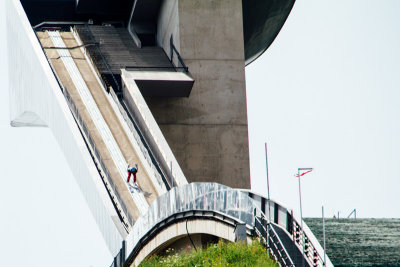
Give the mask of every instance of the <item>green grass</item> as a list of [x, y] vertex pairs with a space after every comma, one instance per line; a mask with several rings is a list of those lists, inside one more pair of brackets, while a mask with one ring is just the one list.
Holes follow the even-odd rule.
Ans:
[[227, 243], [220, 241], [216, 244], [211, 244], [207, 249], [195, 251], [194, 250], [190, 253], [178, 254], [171, 250], [168, 251], [168, 255], [164, 257], [156, 256], [151, 257], [140, 264], [140, 267], [146, 267], [161, 266], [165, 267], [180, 266], [245, 266], [279, 266], [268, 254], [265, 248], [258, 240], [254, 240], [249, 246], [243, 243]]

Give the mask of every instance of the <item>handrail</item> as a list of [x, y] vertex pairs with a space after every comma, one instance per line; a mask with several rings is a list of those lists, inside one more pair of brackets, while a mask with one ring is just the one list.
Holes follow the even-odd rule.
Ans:
[[184, 64], [183, 60], [180, 55], [180, 54], [174, 45], [173, 40], [173, 38], [171, 34], [170, 41], [170, 54], [171, 58], [170, 60], [173, 65], [173, 53], [174, 51], [176, 55], [179, 62], [182, 66], [184, 70], [184, 72], [188, 72], [188, 67]]
[[[136, 142], [140, 148], [141, 151], [151, 168], [160, 186], [162, 187], [162, 184], [166, 186], [167, 190], [171, 189], [170, 183], [168, 183], [165, 173], [161, 170], [160, 164], [154, 156], [153, 153], [148, 145], [148, 150], [144, 145], [141, 139], [142, 134], [136, 130], [132, 120], [128, 116], [127, 112], [121, 104], [118, 97], [111, 87], [110, 94], [118, 108], [129, 129], [134, 137]], [[157, 165], [153, 164], [153, 159]], [[158, 164], [158, 169], [157, 167]]]
[[[259, 211], [253, 201], [249, 196], [237, 189], [233, 189], [223, 185], [215, 183], [191, 183], [179, 187], [175, 187], [154, 201], [150, 206], [147, 212], [140, 215], [134, 226], [126, 239], [127, 243], [127, 258], [129, 263], [133, 259], [137, 246], [142, 246], [145, 241], [146, 236], [152, 233], [154, 227], [177, 214], [181, 214], [185, 212], [206, 211], [220, 214], [221, 218], [227, 217], [234, 218], [234, 220], [241, 223], [245, 223], [248, 230], [248, 234], [257, 232], [257, 223], [255, 209], [265, 220], [265, 215]], [[275, 253], [278, 260], [286, 265], [291, 266], [291, 259], [284, 247], [282, 242], [276, 235], [276, 238], [269, 239], [280, 251]], [[207, 213], [200, 214], [200, 216], [206, 217]], [[265, 239], [265, 234], [259, 237]], [[180, 218], [183, 216], [175, 216]]]
[[[109, 172], [103, 161], [93, 140], [80, 114], [76, 106], [67, 89], [63, 85], [52, 64], [47, 56], [45, 57], [56, 80], [65, 98], [73, 116], [81, 132], [85, 142], [89, 149], [89, 143], [92, 147], [89, 151], [94, 161], [97, 157], [97, 160], [100, 164], [109, 184], [110, 184], [113, 191], [113, 194], [107, 187], [107, 183], [104, 178], [99, 168], [95, 162], [95, 165], [99, 172], [102, 179], [106, 186], [107, 190], [111, 197], [110, 198], [113, 204], [116, 209], [118, 215], [122, 221], [126, 229], [130, 228], [129, 227], [129, 223], [132, 226], [134, 222], [123, 200], [116, 189], [115, 185], [112, 180]], [[39, 43], [43, 53], [46, 54], [42, 45], [37, 35], [35, 33], [38, 43]], [[120, 204], [127, 218], [125, 218], [118, 207], [119, 206]], [[113, 195], [115, 195], [119, 203], [119, 204], [114, 200]], [[82, 131], [84, 131], [88, 140], [86, 140], [84, 135]], [[82, 122], [81, 126], [78, 122]]]
[[[120, 179], [124, 181], [124, 177], [126, 173], [126, 169], [127, 163], [123, 154], [113, 134], [109, 125], [107, 124], [106, 119], [101, 112], [100, 109], [90, 91], [89, 86], [85, 81], [70, 53], [67, 51], [57, 50], [69, 74], [70, 75], [79, 95], [87, 109], [88, 113], [93, 120], [94, 124], [105, 144], [107, 149], [110, 153], [112, 159], [120, 175]], [[143, 194], [132, 194], [132, 197], [136, 205], [140, 212], [144, 212], [147, 208], [148, 204]], [[49, 34], [53, 43], [59, 46], [65, 46], [62, 37], [58, 31], [51, 31]], [[123, 187], [128, 191], [130, 187], [125, 183]]]
[[87, 22], [77, 21], [78, 22], [70, 21], [44, 21], [32, 27], [35, 31], [35, 29], [40, 27], [44, 25], [76, 25], [82, 25], [87, 24]]
[[70, 50], [79, 48], [84, 47], [95, 45], [97, 45], [97, 43], [87, 43], [89, 44], [85, 44], [69, 47], [61, 47], [53, 46], [47, 47], [43, 47], [43, 49], [63, 49]]
[[[275, 215], [273, 219], [271, 219], [283, 227], [288, 233], [288, 235], [297, 246], [301, 253], [303, 253], [303, 242], [305, 246], [304, 254], [303, 257], [306, 259], [310, 266], [327, 266], [323, 259], [313, 243], [312, 243], [310, 238], [304, 230], [304, 242], [303, 239], [303, 231], [300, 224], [291, 214], [288, 210], [279, 204], [274, 201], [270, 200], [271, 208], [273, 207], [274, 213]], [[242, 191], [248, 193], [251, 198], [255, 200], [255, 196], [260, 197], [266, 208], [268, 204], [268, 199], [264, 198], [264, 197], [245, 190]], [[279, 212], [275, 211], [281, 209], [285, 211], [286, 215], [285, 221], [284, 225], [279, 218]]]
[[[289, 254], [286, 249], [283, 245], [281, 240], [276, 232], [273, 227], [270, 226], [271, 222], [265, 217], [265, 214], [260, 211], [256, 207], [255, 212], [255, 218], [254, 225], [255, 233], [261, 238], [265, 241], [267, 249], [269, 250], [276, 260], [280, 262], [284, 266], [295, 266]], [[258, 210], [261, 216], [257, 216], [256, 210]], [[266, 225], [263, 225], [265, 221]]]
[[297, 237], [301, 237], [303, 236], [303, 232], [301, 228], [301, 226], [294, 218], [293, 220], [293, 231], [295, 238], [294, 242], [300, 247], [302, 248], [304, 243], [304, 252], [305, 256], [303, 255], [306, 259], [311, 265], [312, 266], [325, 266], [324, 260], [318, 252], [313, 244], [310, 240], [310, 239], [304, 231], [304, 240], [303, 242], [303, 238], [297, 238]]
[[126, 241], [122, 241], [122, 246], [120, 250], [116, 256], [115, 255], [112, 263], [111, 263], [110, 267], [123, 267], [125, 262], [125, 247]]
[[[86, 136], [88, 142], [95, 156], [100, 164], [102, 169], [103, 169], [104, 175], [107, 179], [108, 182], [113, 190], [115, 195], [120, 203], [130, 225], [133, 226], [134, 222], [131, 215], [119, 193], [111, 177], [111, 175], [102, 158], [84, 121], [82, 118], [76, 105], [69, 93], [68, 90], [64, 89], [63, 92], [71, 111], [78, 125], [81, 130]], [[126, 224], [125, 227], [130, 228]]]
[[[97, 67], [96, 66], [95, 70], [100, 79], [99, 79], [103, 86], [106, 90], [106, 92], [109, 92], [110, 85], [107, 83], [106, 85], [106, 81], [102, 78], [104, 78], [100, 72], [99, 72]], [[78, 44], [84, 44], [84, 43], [79, 35], [78, 29], [75, 26], [74, 28], [70, 28], [73, 33], [75, 37], [75, 38], [78, 42]], [[90, 50], [86, 48], [86, 46], [83, 48], [85, 49], [85, 53], [88, 53], [90, 56], [87, 58], [91, 61], [92, 65], [97, 66], [97, 63], [94, 56], [92, 55], [91, 55]]]
[[[274, 248], [279, 255], [280, 262], [281, 261], [282, 262], [284, 266], [289, 266], [294, 267], [295, 265], [292, 260], [286, 249], [282, 244], [282, 242], [278, 235], [273, 227], [269, 227], [269, 237], [272, 242], [273, 246], [272, 248], [271, 246], [272, 251]], [[275, 237], [277, 242], [274, 242], [274, 239]], [[271, 231], [272, 233], [272, 234], [270, 233]]]
[[176, 213], [193, 210], [198, 210], [221, 211], [222, 213], [236, 218], [250, 226], [254, 223], [254, 217], [253, 213], [254, 205], [251, 199], [247, 197], [239, 191], [217, 183], [193, 183], [173, 188], [153, 201], [149, 207], [146, 213], [140, 215], [126, 239], [127, 243], [127, 249], [129, 252], [133, 250], [142, 237], [146, 235], [154, 225]]
[[[120, 90], [120, 86], [115, 76], [111, 70], [103, 54], [100, 49], [99, 43], [95, 42], [95, 38], [94, 38], [93, 34], [88, 25], [88, 23], [85, 23], [85, 28], [88, 34], [90, 39], [91, 39], [91, 43], [93, 43], [96, 48], [98, 54], [100, 55], [102, 62], [106, 68], [109, 75], [111, 75], [112, 78], [117, 88], [118, 93]], [[102, 79], [101, 80], [105, 88], [107, 88], [107, 89], [108, 94], [110, 90], [110, 86], [106, 85]], [[91, 56], [94, 60], [94, 55], [92, 55]], [[88, 49], [87, 52], [88, 50], [90, 54], [90, 52]]]
[[[146, 140], [138, 127], [135, 127], [136, 124], [134, 120], [129, 117], [126, 110], [122, 105], [120, 100], [121, 92], [115, 92], [112, 86], [105, 85], [104, 80], [100, 79], [103, 84], [104, 88], [108, 89], [107, 91], [116, 104], [119, 111], [126, 123], [129, 129], [133, 135], [143, 154], [153, 172], [156, 177], [158, 183], [160, 184], [160, 179], [169, 191], [174, 185], [173, 177], [168, 177], [170, 172], [165, 172], [160, 163], [155, 156], [150, 146], [148, 145]], [[89, 60], [94, 60], [94, 56], [92, 54], [89, 58]], [[78, 38], [78, 29], [73, 29], [77, 33], [76, 37]], [[100, 74], [97, 68], [94, 68], [98, 75]], [[107, 63], [104, 57], [103, 57], [105, 65]], [[92, 62], [95, 67], [98, 65]], [[78, 40], [82, 43], [82, 40]], [[115, 78], [113, 74], [114, 80]], [[147, 147], [146, 149], [145, 144]]]
[[188, 72], [188, 68], [186, 67], [178, 67], [172, 66], [174, 67], [164, 66], [125, 66], [124, 68], [125, 70], [136, 69], [151, 69], [149, 70], [156, 69], [172, 69], [176, 71], [179, 70], [183, 70], [184, 72]]

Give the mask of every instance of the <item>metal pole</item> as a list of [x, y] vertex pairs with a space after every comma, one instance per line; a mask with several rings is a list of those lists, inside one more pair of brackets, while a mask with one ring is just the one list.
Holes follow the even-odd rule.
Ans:
[[326, 266], [326, 250], [325, 235], [325, 227], [324, 212], [324, 208], [322, 205], [322, 218], [323, 234], [323, 241], [324, 257], [324, 266]]
[[267, 180], [267, 194], [268, 200], [269, 216], [269, 220], [271, 220], [271, 216], [270, 203], [270, 199], [269, 182], [269, 178], [268, 165], [267, 148], [267, 143], [265, 143], [266, 162], [266, 166]]
[[269, 240], [268, 236], [269, 232], [269, 225], [271, 221], [271, 217], [270, 200], [269, 183], [269, 178], [268, 165], [267, 148], [267, 143], [265, 143], [265, 147], [266, 161], [266, 165], [267, 183], [267, 189], [268, 207], [268, 219], [269, 221], [267, 225], [267, 245], [269, 248]]
[[170, 170], [171, 174], [170, 172], [171, 176], [171, 183], [172, 187], [171, 190], [174, 186], [174, 180], [172, 166], [172, 161], [170, 161]]
[[299, 192], [300, 208], [301, 222], [301, 226], [303, 242], [303, 252], [302, 263], [302, 267], [306, 266], [305, 265], [304, 259], [305, 255], [305, 239], [303, 225], [302, 207], [301, 194], [301, 184], [300, 182], [301, 178], [300, 173], [300, 169], [298, 169], [298, 174], [299, 188]]
[[295, 231], [294, 219], [293, 210], [291, 210], [292, 224], [292, 231], [293, 247], [293, 251], [295, 251], [296, 247]]

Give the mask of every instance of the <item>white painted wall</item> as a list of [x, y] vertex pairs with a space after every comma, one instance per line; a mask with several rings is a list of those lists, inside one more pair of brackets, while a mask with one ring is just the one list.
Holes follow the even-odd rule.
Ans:
[[68, 107], [64, 97], [21, 5], [18, 0], [11, 0], [6, 2], [6, 16], [9, 68], [10, 110], [11, 126], [46, 126], [50, 128], [65, 156], [107, 244], [112, 255], [117, 254], [121, 246], [122, 238], [113, 221], [113, 217], [117, 216], [114, 210], [99, 176], [77, 126]]

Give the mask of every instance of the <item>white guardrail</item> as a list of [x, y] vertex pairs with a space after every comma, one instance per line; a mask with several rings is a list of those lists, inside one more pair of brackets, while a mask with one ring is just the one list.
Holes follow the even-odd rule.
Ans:
[[[126, 168], [127, 164], [118, 145], [111, 132], [93, 98], [76, 65], [71, 55], [67, 49], [57, 49], [58, 52], [73, 82], [95, 125], [108, 149], [115, 164], [120, 174], [121, 179], [125, 180]], [[148, 205], [142, 193], [134, 193], [132, 197], [141, 214], [147, 211]], [[57, 47], [66, 47], [59, 32], [55, 31], [47, 31], [53, 43]], [[127, 190], [129, 190], [128, 186], [126, 184]]]
[[324, 263], [323, 254], [324, 256], [324, 250], [312, 232], [303, 220], [304, 239], [303, 239], [300, 221], [300, 216], [298, 216], [278, 202], [273, 200], [268, 201], [266, 197], [254, 192], [250, 190], [242, 189], [241, 191], [249, 195], [253, 200], [258, 209], [259, 209], [265, 214], [267, 219], [279, 225], [282, 229], [288, 233], [294, 243], [302, 253], [304, 244], [305, 249], [306, 259], [310, 266], [333, 266], [328, 256], [326, 254], [326, 263]]

